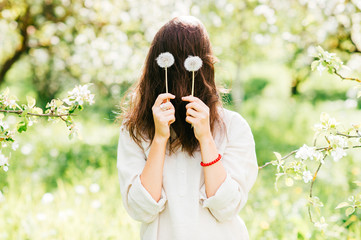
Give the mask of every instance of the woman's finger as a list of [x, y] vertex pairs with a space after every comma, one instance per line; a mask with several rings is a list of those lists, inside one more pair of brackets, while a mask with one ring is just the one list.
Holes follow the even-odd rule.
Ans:
[[174, 118], [170, 120], [169, 125], [175, 122], [175, 118]]
[[188, 96], [182, 97], [182, 99], [183, 101], [194, 102], [198, 103], [201, 107], [206, 108], [204, 107], [208, 107], [203, 101], [196, 97], [190, 95]]
[[198, 112], [202, 112], [206, 110], [196, 102], [192, 102], [186, 105], [186, 107], [187, 111], [189, 109], [193, 109]]
[[157, 100], [156, 98], [154, 105], [152, 106], [158, 106], [159, 108], [160, 104], [162, 104], [164, 100], [166, 100], [170, 98], [170, 99], [174, 99], [175, 97], [175, 95], [168, 93], [163, 93], [159, 95], [158, 94]]
[[197, 118], [201, 116], [199, 112], [195, 111], [193, 108], [188, 108], [186, 115], [189, 116], [193, 116], [191, 117]]
[[172, 103], [171, 102], [168, 102], [160, 104], [159, 108], [162, 104], [163, 106], [161, 109], [164, 110], [162, 108], [167, 109], [163, 111], [167, 111], [173, 109], [174, 111], [174, 107]]
[[185, 121], [193, 125], [195, 122], [196, 120], [197, 119], [191, 116], [187, 116], [185, 120], [187, 120]]
[[170, 109], [162, 112], [166, 115], [164, 116], [170, 116], [168, 115], [172, 116], [173, 115], [174, 117], [175, 113], [175, 110], [174, 109]]
[[164, 119], [167, 123], [168, 122], [169, 125], [175, 121], [175, 119], [174, 115], [167, 115], [169, 116], [165, 116]]

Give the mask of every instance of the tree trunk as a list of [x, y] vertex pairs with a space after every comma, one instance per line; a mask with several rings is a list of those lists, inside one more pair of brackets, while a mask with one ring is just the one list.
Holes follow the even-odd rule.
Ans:
[[23, 38], [21, 44], [10, 58], [6, 60], [2, 67], [0, 71], [0, 85], [4, 82], [6, 74], [10, 70], [14, 63], [15, 63], [20, 59], [23, 54], [29, 50], [29, 48], [27, 44], [28, 39], [27, 28], [29, 25], [29, 19], [30, 14], [29, 7], [27, 7], [26, 11], [24, 16], [20, 17], [17, 21], [20, 27], [20, 33]]

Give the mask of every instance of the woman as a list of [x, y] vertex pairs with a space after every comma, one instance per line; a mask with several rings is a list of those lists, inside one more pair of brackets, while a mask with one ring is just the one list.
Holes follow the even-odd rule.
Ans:
[[[168, 22], [158, 31], [151, 45], [142, 74], [129, 102], [123, 110], [122, 123], [119, 140], [117, 164], [123, 205], [131, 217], [141, 222], [141, 239], [148, 240], [189, 240], [248, 239], [248, 233], [244, 223], [238, 215], [239, 211], [246, 203], [248, 194], [256, 179], [258, 171], [253, 135], [248, 124], [240, 114], [223, 108], [215, 85], [214, 72], [215, 58], [212, 53], [210, 41], [205, 28], [199, 20], [193, 17], [177, 17]], [[183, 62], [189, 55], [201, 57], [203, 65], [195, 77], [194, 96], [190, 96], [192, 74], [186, 71]], [[165, 81], [164, 70], [156, 64], [157, 55], [164, 52], [169, 52], [174, 55], [175, 63], [168, 70], [169, 93], [165, 93]]]

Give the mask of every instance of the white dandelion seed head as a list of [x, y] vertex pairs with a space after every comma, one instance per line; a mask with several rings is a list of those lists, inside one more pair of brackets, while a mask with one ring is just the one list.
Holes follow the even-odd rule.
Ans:
[[196, 56], [188, 56], [184, 63], [186, 70], [191, 71], [198, 71], [202, 66], [202, 61], [200, 57]]
[[161, 53], [156, 59], [157, 63], [160, 67], [164, 68], [168, 67], [167, 68], [173, 65], [174, 63], [174, 58], [172, 54], [168, 52], [163, 52], [165, 53]]

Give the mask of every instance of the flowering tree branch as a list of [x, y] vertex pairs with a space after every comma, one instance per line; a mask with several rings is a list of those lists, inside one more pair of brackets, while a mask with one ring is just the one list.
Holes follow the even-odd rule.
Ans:
[[[270, 161], [259, 167], [261, 169], [269, 165], [277, 166], [277, 170], [275, 184], [277, 190], [277, 184], [280, 178], [284, 176], [286, 186], [293, 186], [294, 180], [303, 180], [305, 184], [310, 182], [310, 186], [308, 198], [308, 213], [310, 220], [315, 226], [323, 231], [328, 227], [324, 217], [321, 214], [320, 208], [324, 206], [319, 198], [313, 195], [313, 187], [318, 174], [327, 157], [331, 157], [335, 163], [347, 155], [346, 150], [361, 148], [361, 124], [355, 124], [345, 129], [338, 127], [342, 125], [326, 113], [322, 113], [320, 117], [320, 123], [314, 126], [315, 133], [313, 147], [308, 146], [305, 144], [297, 150], [294, 150], [283, 156], [279, 153], [275, 152], [276, 160]], [[361, 80], [357, 78], [345, 77], [340, 74], [339, 69], [344, 66], [342, 62], [335, 54], [324, 51], [321, 47], [317, 47], [318, 53], [314, 56], [315, 60], [311, 65], [312, 70], [317, 70], [321, 73], [326, 69], [330, 74], [334, 74], [338, 76], [343, 80], [351, 80], [361, 83]], [[347, 202], [343, 202], [338, 205], [336, 209], [347, 207], [346, 212], [347, 216], [351, 215], [357, 208], [361, 208], [361, 192], [358, 195], [349, 197]], [[312, 175], [310, 169], [313, 161], [318, 163], [317, 169]], [[322, 137], [325, 141], [325, 146], [317, 146], [317, 140]], [[312, 214], [311, 207], [315, 210], [319, 217], [317, 222]], [[357, 94], [357, 98], [361, 97], [361, 89]], [[361, 187], [361, 182], [357, 181], [355, 183]], [[292, 160], [285, 161], [292, 156]]]
[[12, 143], [12, 150], [16, 151], [18, 144], [14, 139], [15, 130], [11, 130], [6, 121], [6, 114], [16, 114], [21, 117], [21, 121], [17, 122], [16, 127], [17, 132], [20, 133], [27, 131], [28, 127], [32, 126], [35, 121], [36, 123], [38, 117], [47, 117], [49, 120], [60, 119], [65, 122], [69, 130], [69, 139], [77, 135], [78, 129], [73, 121], [72, 117], [77, 109], [81, 111], [83, 108], [83, 104], [87, 103], [91, 105], [94, 103], [94, 95], [88, 90], [89, 84], [82, 86], [76, 86], [73, 90], [68, 92], [68, 97], [61, 99], [52, 99], [48, 104], [47, 102], [45, 113], [42, 109], [35, 106], [36, 102], [34, 98], [27, 96], [27, 104], [22, 104], [21, 106], [16, 102], [17, 100], [16, 96], [9, 95], [9, 89], [7, 89], [0, 94], [0, 166], [4, 171], [8, 171], [9, 163], [9, 157], [7, 157], [1, 152], [8, 147], [8, 143]]
[[348, 80], [355, 81], [361, 83], [361, 80], [357, 78], [349, 77], [345, 77], [340, 74], [337, 70], [334, 70], [334, 74], [338, 76], [343, 80]]
[[[72, 115], [73, 116], [77, 116], [73, 114], [68, 113], [70, 114], [56, 114], [52, 113], [44, 114], [31, 113], [27, 113], [27, 115], [42, 117], [60, 117]], [[9, 113], [13, 113], [21, 115], [24, 111], [20, 110], [6, 110], [0, 109], [0, 112]]]

